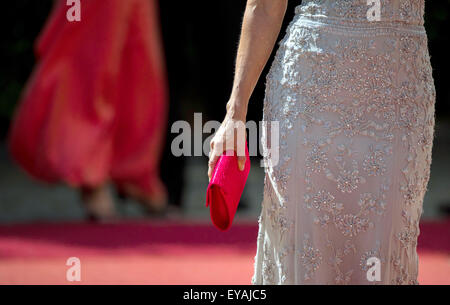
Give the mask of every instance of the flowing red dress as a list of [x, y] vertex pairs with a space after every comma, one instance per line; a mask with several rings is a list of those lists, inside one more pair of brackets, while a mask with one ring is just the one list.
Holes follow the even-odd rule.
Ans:
[[47, 182], [64, 182], [72, 186], [97, 186], [111, 179], [119, 188], [124, 184], [133, 186], [149, 195], [166, 190], [159, 179], [159, 164], [167, 121], [166, 77], [163, 59], [157, 14], [157, 6], [154, 0], [135, 0], [81, 1], [81, 21], [69, 22], [65, 16], [69, 7], [64, 0], [57, 3], [36, 45], [37, 65], [25, 89], [10, 130], [9, 145], [11, 155], [32, 176]]

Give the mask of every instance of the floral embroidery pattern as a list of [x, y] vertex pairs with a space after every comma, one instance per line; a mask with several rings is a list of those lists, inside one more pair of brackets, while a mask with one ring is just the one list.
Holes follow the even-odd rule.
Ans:
[[[383, 0], [380, 23], [367, 22], [367, 6], [364, 0], [303, 0], [279, 47], [267, 78], [263, 114], [263, 121], [279, 121], [279, 163], [265, 168], [266, 175], [262, 211], [265, 224], [260, 224], [260, 230], [269, 233], [258, 239], [258, 244], [263, 244], [269, 235], [274, 254], [270, 258], [263, 253], [255, 258], [255, 283], [265, 282], [288, 283], [330, 283], [339, 284], [366, 283], [367, 259], [375, 256], [390, 267], [383, 268], [389, 274], [382, 274], [382, 283], [399, 284], [417, 284], [417, 257], [416, 250], [422, 204], [429, 180], [435, 119], [434, 107], [435, 93], [426, 35], [423, 25], [424, 0]], [[263, 133], [262, 141], [267, 150], [267, 133]], [[334, 272], [316, 272], [328, 267]], [[270, 160], [273, 156], [265, 155], [265, 159]]]
[[307, 280], [313, 277], [315, 272], [320, 266], [322, 261], [322, 257], [319, 249], [315, 248], [311, 245], [310, 237], [306, 234], [304, 237], [303, 248], [300, 254], [300, 259], [303, 266], [305, 267], [306, 271], [304, 274], [304, 279]]
[[348, 270], [344, 272], [341, 269], [340, 265], [344, 262], [344, 258], [349, 255], [356, 253], [356, 249], [354, 245], [350, 240], [345, 241], [343, 249], [336, 248], [330, 240], [327, 235], [327, 246], [330, 250], [331, 254], [329, 261], [330, 267], [334, 270], [336, 275], [334, 279], [334, 282], [332, 281], [327, 284], [347, 285], [350, 281], [354, 272], [353, 269]]
[[384, 150], [378, 149], [374, 149], [373, 145], [370, 145], [369, 152], [366, 156], [363, 162], [363, 169], [367, 172], [368, 176], [378, 176], [383, 175], [386, 171], [385, 154]]

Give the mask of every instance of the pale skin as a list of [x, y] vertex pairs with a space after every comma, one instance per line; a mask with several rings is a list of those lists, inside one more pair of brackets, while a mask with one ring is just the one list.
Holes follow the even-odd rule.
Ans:
[[224, 151], [233, 150], [237, 152], [239, 170], [244, 170], [245, 162], [246, 158], [243, 149], [246, 140], [245, 129], [245, 125], [249, 99], [266, 64], [273, 49], [281, 27], [285, 14], [288, 0], [248, 0], [246, 7], [241, 31], [241, 35], [237, 54], [235, 72], [232, 90], [230, 97], [226, 105], [226, 114], [224, 119], [210, 143], [211, 149], [209, 157], [208, 172], [208, 176], [210, 181], [215, 164]]

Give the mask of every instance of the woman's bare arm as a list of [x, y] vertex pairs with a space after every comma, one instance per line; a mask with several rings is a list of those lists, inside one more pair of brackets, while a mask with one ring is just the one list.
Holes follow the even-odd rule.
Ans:
[[232, 148], [238, 152], [239, 168], [243, 171], [245, 163], [245, 157], [237, 147], [245, 142], [245, 133], [239, 132], [236, 133], [236, 129], [242, 128], [243, 124], [246, 120], [248, 104], [251, 95], [272, 51], [279, 33], [286, 10], [288, 0], [248, 0], [245, 11], [236, 61], [235, 73], [232, 91], [230, 98], [226, 106], [227, 112], [225, 118], [220, 127], [211, 141], [211, 148], [208, 172], [210, 180], [212, 172], [217, 161], [224, 151]]
[[235, 74], [232, 92], [229, 102], [227, 104], [227, 111], [232, 114], [232, 118], [245, 121], [249, 99], [254, 89], [264, 67], [272, 51], [280, 30], [287, 6], [287, 0], [248, 0], [244, 16], [236, 62]]

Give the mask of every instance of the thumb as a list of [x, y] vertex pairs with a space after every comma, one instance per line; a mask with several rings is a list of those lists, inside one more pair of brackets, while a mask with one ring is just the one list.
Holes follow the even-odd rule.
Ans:
[[246, 156], [238, 156], [238, 166], [240, 171], [243, 171], [245, 167], [246, 160]]

